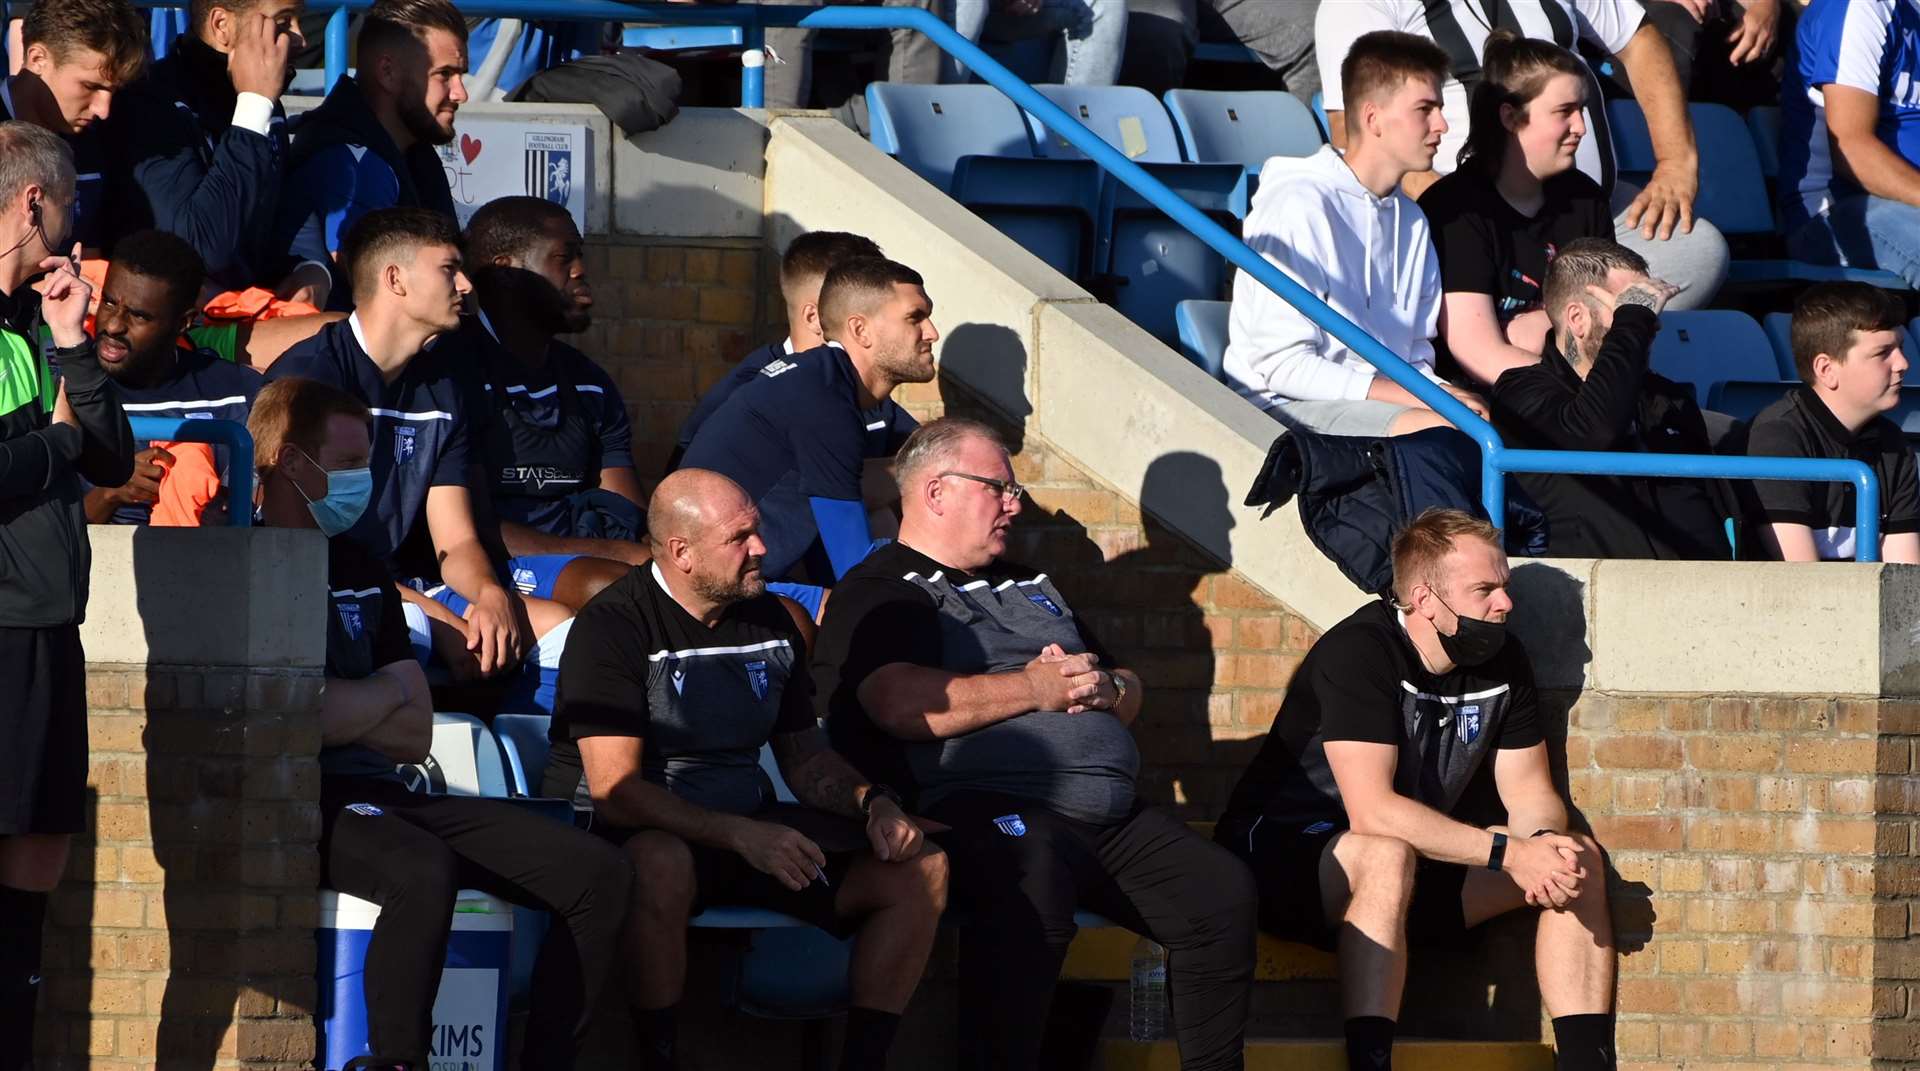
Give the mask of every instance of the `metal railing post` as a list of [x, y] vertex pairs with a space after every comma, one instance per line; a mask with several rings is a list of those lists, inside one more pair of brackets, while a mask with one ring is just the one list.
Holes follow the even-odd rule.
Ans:
[[176, 441], [199, 442], [227, 447], [229, 455], [225, 481], [228, 494], [228, 525], [232, 527], [250, 527], [252, 522], [254, 487], [254, 442], [246, 426], [238, 422], [226, 420], [131, 416], [129, 422], [133, 438], [144, 441]]

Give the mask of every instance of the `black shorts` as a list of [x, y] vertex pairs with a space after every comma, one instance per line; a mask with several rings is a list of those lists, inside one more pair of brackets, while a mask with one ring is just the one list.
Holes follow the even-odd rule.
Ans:
[[[823, 881], [816, 879], [798, 892], [789, 889], [776, 878], [756, 869], [737, 853], [708, 845], [690, 844], [695, 879], [693, 915], [712, 907], [753, 907], [787, 914], [843, 938], [853, 935], [859, 920], [838, 915], [834, 900], [853, 863], [870, 849], [863, 822], [793, 804], [776, 804], [750, 816], [753, 820], [781, 824], [797, 830], [818, 844], [826, 858]], [[623, 844], [639, 830], [594, 822], [590, 829], [616, 844]], [[637, 880], [644, 882], [647, 876], [638, 873]]]
[[0, 693], [6, 697], [0, 712], [0, 835], [82, 833], [86, 826], [85, 796], [88, 773], [88, 742], [85, 663], [77, 625], [42, 628], [0, 627]]
[[[1216, 840], [1242, 858], [1253, 871], [1260, 895], [1259, 928], [1273, 936], [1330, 950], [1336, 948], [1338, 927], [1327, 923], [1319, 878], [1320, 862], [1336, 835], [1346, 831], [1344, 825], [1329, 821], [1303, 825], [1279, 823], [1262, 818], [1247, 827], [1216, 826]], [[1461, 895], [1468, 867], [1421, 858], [1416, 862], [1413, 897], [1408, 911], [1407, 928], [1409, 945], [1430, 945], [1454, 939], [1466, 931]]]

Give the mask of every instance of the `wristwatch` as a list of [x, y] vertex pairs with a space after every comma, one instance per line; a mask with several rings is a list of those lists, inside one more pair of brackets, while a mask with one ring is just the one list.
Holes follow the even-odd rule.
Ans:
[[1113, 684], [1116, 694], [1113, 704], [1115, 708], [1124, 700], [1128, 690], [1128, 686], [1123, 676], [1116, 671], [1108, 671], [1109, 677]]
[[898, 807], [904, 808], [903, 799], [897, 792], [888, 786], [877, 783], [869, 786], [860, 803], [860, 813], [863, 818], [869, 818], [872, 807], [876, 799], [884, 798], [890, 800]]
[[1486, 865], [1486, 869], [1496, 872], [1502, 871], [1504, 856], [1508, 841], [1508, 835], [1495, 831], [1492, 835], [1492, 844]]

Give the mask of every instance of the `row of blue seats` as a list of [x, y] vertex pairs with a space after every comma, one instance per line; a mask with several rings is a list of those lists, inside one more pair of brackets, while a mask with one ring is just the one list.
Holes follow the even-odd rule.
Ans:
[[[1665, 311], [1651, 354], [1651, 367], [1667, 378], [1690, 385], [1703, 407], [1746, 421], [1799, 383], [1790, 343], [1791, 315], [1784, 312], [1769, 313], [1761, 323], [1741, 311], [1728, 310]], [[1216, 378], [1224, 380], [1223, 360], [1228, 341], [1229, 301], [1180, 301], [1175, 311], [1180, 350], [1189, 361]], [[1909, 437], [1920, 437], [1920, 385], [1904, 388], [1902, 404], [1890, 415]], [[1903, 346], [1909, 363], [1920, 370], [1920, 318], [1916, 318], [1904, 333]]]

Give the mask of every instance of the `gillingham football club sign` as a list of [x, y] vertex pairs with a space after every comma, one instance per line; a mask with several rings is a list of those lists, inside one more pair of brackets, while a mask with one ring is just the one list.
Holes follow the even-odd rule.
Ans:
[[491, 115], [461, 115], [455, 139], [438, 149], [454, 202], [456, 215], [463, 228], [479, 206], [503, 196], [535, 196], [565, 207], [583, 233], [587, 233], [587, 197], [591, 186], [589, 128], [582, 124], [514, 120]]

